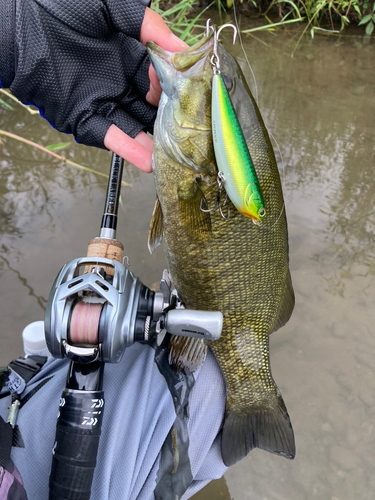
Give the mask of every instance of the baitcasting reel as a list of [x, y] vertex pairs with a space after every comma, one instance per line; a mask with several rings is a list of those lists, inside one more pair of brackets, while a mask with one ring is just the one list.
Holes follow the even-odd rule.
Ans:
[[[121, 263], [104, 258], [96, 258], [86, 257], [72, 260], [63, 267], [56, 279], [51, 291], [47, 306], [45, 324], [47, 345], [52, 355], [57, 358], [67, 357], [73, 360], [84, 364], [96, 361], [115, 363], [120, 361], [126, 348], [136, 342], [146, 341], [156, 335], [162, 336], [165, 331], [175, 335], [200, 338], [213, 341], [220, 337], [222, 326], [222, 314], [218, 312], [197, 311], [184, 309], [175, 291], [171, 292], [171, 283], [167, 270], [164, 270], [159, 292], [154, 292], [144, 285]], [[111, 269], [114, 274], [106, 274]]]

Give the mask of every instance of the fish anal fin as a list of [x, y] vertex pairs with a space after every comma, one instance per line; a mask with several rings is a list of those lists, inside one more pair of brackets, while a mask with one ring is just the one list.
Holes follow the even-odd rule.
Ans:
[[288, 273], [285, 285], [283, 297], [282, 302], [281, 300], [273, 331], [273, 332], [285, 325], [290, 318], [293, 310], [294, 309], [295, 299], [291, 278], [290, 272], [288, 269]]
[[159, 200], [157, 196], [150, 224], [150, 229], [148, 239], [148, 247], [151, 254], [154, 249], [158, 247], [161, 243], [163, 239], [163, 217], [161, 205]]
[[207, 352], [207, 346], [202, 339], [189, 337], [182, 337], [173, 335], [169, 345], [169, 363], [178, 371], [188, 371], [193, 373], [203, 362], [205, 360]]
[[271, 405], [267, 404], [263, 406], [250, 407], [243, 411], [238, 412], [234, 409], [228, 408], [223, 430], [222, 439], [222, 454], [225, 465], [230, 466], [234, 464], [243, 458], [254, 448], [259, 448], [274, 454], [290, 459], [295, 458], [295, 446], [294, 435], [289, 416], [280, 393], [277, 388]]

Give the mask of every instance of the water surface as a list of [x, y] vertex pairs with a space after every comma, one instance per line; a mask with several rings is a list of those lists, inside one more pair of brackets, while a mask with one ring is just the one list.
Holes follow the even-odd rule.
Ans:
[[[375, 352], [375, 297], [374, 274], [375, 185], [374, 181], [375, 153], [375, 43], [349, 32], [347, 37], [304, 39], [291, 58], [296, 39], [286, 34], [262, 34], [244, 39], [245, 48], [256, 76], [260, 108], [267, 125], [279, 144], [285, 167], [282, 171], [289, 230], [291, 268], [296, 297], [296, 307], [290, 322], [271, 337], [271, 362], [273, 374], [284, 397], [295, 430], [297, 457], [291, 462], [257, 449], [228, 471], [223, 479], [199, 493], [196, 500], [312, 500], [371, 500], [374, 494], [375, 434], [374, 430], [375, 402], [374, 366]], [[22, 353], [21, 331], [29, 322], [43, 318], [46, 299], [57, 272], [66, 261], [85, 254], [89, 240], [98, 234], [105, 194], [105, 179], [65, 165], [26, 145], [4, 138], [0, 147], [0, 233], [1, 337], [0, 366]], [[149, 286], [159, 280], [165, 264], [161, 248], [150, 257], [147, 248], [147, 233], [154, 200], [153, 178], [128, 165], [124, 177], [133, 187], [123, 187], [118, 237], [123, 243], [133, 272]], [[0, 128], [46, 145], [68, 140], [41, 119], [16, 106], [13, 113], [0, 105]], [[106, 152], [80, 146], [68, 135], [71, 145], [64, 153], [75, 161], [104, 172], [108, 171], [110, 155]], [[231, 50], [243, 67], [253, 90], [254, 85], [239, 44]]]

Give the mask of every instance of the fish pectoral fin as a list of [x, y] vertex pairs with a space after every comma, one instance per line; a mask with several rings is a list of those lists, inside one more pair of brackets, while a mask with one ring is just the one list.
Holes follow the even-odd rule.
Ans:
[[[181, 134], [179, 138], [174, 141], [174, 154], [178, 156], [181, 166], [195, 174], [198, 174], [202, 176], [215, 176], [217, 172], [211, 137], [211, 131], [206, 131], [196, 130], [192, 133], [191, 129], [189, 134]], [[184, 131], [183, 127], [181, 130]]]
[[150, 227], [148, 239], [148, 248], [151, 254], [162, 242], [163, 238], [163, 216], [160, 202], [157, 196], [152, 217], [150, 224]]
[[204, 208], [204, 196], [199, 186], [197, 181], [189, 179], [180, 183], [178, 189], [179, 208], [181, 220], [185, 221], [186, 232], [196, 241], [202, 242], [210, 240], [212, 236], [211, 218], [210, 214], [201, 210], [201, 201]]
[[288, 270], [287, 280], [286, 281], [284, 291], [283, 298], [280, 304], [277, 316], [275, 322], [274, 327], [271, 333], [277, 330], [286, 324], [290, 317], [294, 308], [295, 302], [295, 298], [292, 284], [291, 279], [290, 271]]
[[[177, 123], [181, 128], [186, 129], [189, 133], [189, 137], [192, 133], [194, 130], [197, 136], [197, 130], [201, 134], [207, 137], [212, 137], [211, 127], [207, 125], [204, 121], [193, 118], [189, 116], [179, 107], [174, 110], [174, 118]], [[204, 141], [207, 142], [207, 139]]]
[[288, 413], [281, 395], [275, 385], [275, 393], [271, 401], [266, 401], [263, 407], [260, 400], [255, 408], [250, 405], [246, 410], [238, 411], [234, 408], [228, 408], [223, 430], [222, 441], [222, 454], [225, 465], [230, 466], [234, 464], [243, 458], [254, 448], [259, 448], [269, 452], [289, 459], [293, 459], [295, 455], [295, 447], [294, 434]]
[[193, 135], [188, 139], [192, 147], [192, 151], [195, 162], [199, 164], [204, 175], [215, 176], [217, 171], [212, 141], [208, 141], [203, 133]]

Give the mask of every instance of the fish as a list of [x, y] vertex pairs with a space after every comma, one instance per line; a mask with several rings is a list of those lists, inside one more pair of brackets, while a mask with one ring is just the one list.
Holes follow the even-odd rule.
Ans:
[[231, 82], [228, 92], [252, 160], [264, 201], [265, 214], [260, 224], [254, 224], [251, 218], [244, 217], [228, 199], [229, 218], [225, 221], [219, 210], [201, 211], [202, 206], [214, 206], [218, 196], [218, 170], [213, 146], [211, 108], [213, 70], [210, 60], [213, 48], [213, 36], [209, 33], [191, 47], [177, 54], [165, 51], [152, 42], [147, 42], [147, 50], [163, 89], [154, 129], [153, 172], [157, 197], [151, 221], [148, 244], [150, 252], [163, 242], [169, 273], [180, 298], [188, 309], [221, 311], [223, 315], [223, 330], [219, 340], [207, 342], [200, 339], [179, 339], [171, 343], [171, 360], [181, 368], [191, 363], [191, 358], [204, 357], [203, 343], [211, 349], [222, 371], [226, 385], [226, 406], [222, 429], [221, 451], [224, 463], [230, 467], [256, 447], [289, 459], [295, 456], [294, 433], [284, 401], [270, 371], [269, 335], [284, 325], [290, 318], [295, 302], [289, 266], [287, 224], [281, 183], [273, 148], [260, 112], [237, 62], [219, 42], [218, 49], [222, 76]]

